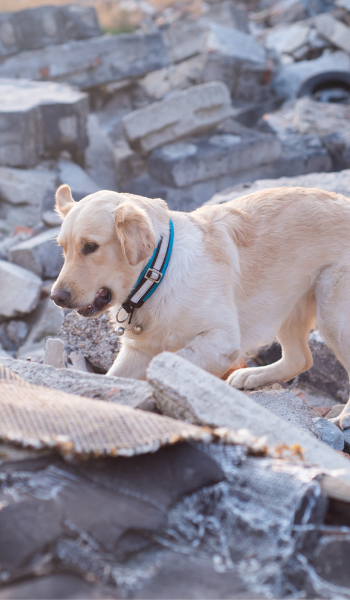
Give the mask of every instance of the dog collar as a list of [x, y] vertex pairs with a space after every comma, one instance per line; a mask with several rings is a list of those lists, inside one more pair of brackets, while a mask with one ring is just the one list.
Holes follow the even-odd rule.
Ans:
[[[125, 301], [122, 303], [117, 312], [117, 323], [123, 323], [127, 321], [130, 325], [134, 310], [141, 307], [154, 292], [164, 277], [168, 266], [173, 246], [174, 230], [172, 219], [170, 219], [168, 232], [163, 236], [161, 236], [160, 240], [152, 255], [151, 259], [141, 273], [137, 282]], [[123, 319], [119, 319], [119, 314], [122, 309], [128, 315]], [[141, 333], [142, 329], [140, 326], [134, 326], [135, 333]], [[121, 336], [124, 332], [125, 328], [119, 327], [117, 333]]]

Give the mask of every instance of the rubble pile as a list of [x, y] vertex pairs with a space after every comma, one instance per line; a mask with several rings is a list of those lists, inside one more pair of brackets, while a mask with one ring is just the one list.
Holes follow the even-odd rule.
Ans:
[[[84, 4], [42, 7], [0, 14], [0, 404], [5, 396], [5, 386], [22, 385], [21, 394], [56, 394], [75, 405], [77, 395], [83, 406], [117, 404], [149, 413], [147, 419], [167, 417], [195, 425], [200, 440], [129, 459], [103, 458], [102, 437], [91, 428], [96, 457], [84, 463], [65, 463], [72, 441], [62, 432], [52, 444], [52, 431], [29, 443], [19, 437], [0, 440], [0, 484], [1, 507], [0, 579], [5, 597], [125, 597], [137, 598], [194, 597], [252, 597], [350, 597], [350, 582], [344, 559], [350, 538], [350, 430], [342, 431], [329, 420], [338, 415], [349, 397], [349, 376], [315, 330], [309, 336], [314, 366], [293, 381], [243, 393], [167, 352], [153, 359], [144, 382], [106, 376], [120, 345], [109, 316], [85, 320], [73, 311], [62, 311], [49, 300], [51, 287], [62, 267], [63, 257], [56, 241], [61, 221], [54, 211], [54, 192], [61, 183], [69, 183], [76, 201], [103, 188], [165, 199], [171, 209], [189, 211], [205, 203], [223, 203], [259, 189], [284, 186], [316, 187], [350, 196], [350, 2], [346, 0], [190, 0], [174, 2], [122, 0], [114, 17], [129, 33], [105, 32], [93, 7]], [[251, 364], [265, 365], [279, 359], [279, 344], [259, 349]], [[2, 368], [11, 370], [11, 382], [2, 380]], [[324, 474], [334, 470], [341, 481]]]

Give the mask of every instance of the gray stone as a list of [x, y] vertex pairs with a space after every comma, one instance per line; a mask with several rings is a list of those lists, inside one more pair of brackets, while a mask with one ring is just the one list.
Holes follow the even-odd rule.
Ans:
[[73, 39], [82, 39], [97, 36], [101, 33], [95, 9], [91, 6], [44, 6], [0, 15], [0, 57], [6, 56], [24, 51], [32, 50], [55, 44], [60, 44]]
[[74, 310], [65, 315], [65, 317], [61, 328], [58, 335], [64, 341], [67, 346], [81, 351], [95, 369], [104, 373], [108, 371], [112, 365], [119, 349], [119, 342], [113, 325], [108, 314], [104, 314], [100, 317], [92, 319], [85, 319], [77, 314]]
[[320, 438], [318, 431], [314, 424], [314, 420], [310, 416], [306, 405], [301, 398], [292, 393], [291, 391], [283, 389], [280, 385], [276, 384], [251, 392], [247, 393], [248, 397], [256, 402], [276, 415], [300, 429], [309, 433], [316, 438]]
[[231, 115], [232, 110], [229, 92], [226, 86], [220, 82], [214, 82], [193, 87], [189, 89], [172, 95], [171, 97], [130, 113], [122, 119], [125, 134], [132, 148], [146, 154], [160, 146], [187, 136], [207, 131], [213, 128], [219, 123]]
[[132, 150], [126, 141], [120, 141], [115, 145], [114, 150], [115, 169], [118, 182], [118, 189], [121, 191], [128, 191], [128, 186], [131, 181], [140, 177], [146, 173], [147, 163], [145, 158]]
[[90, 114], [88, 118], [87, 129], [89, 140], [89, 144], [85, 151], [85, 169], [90, 178], [102, 189], [117, 191], [116, 164], [113, 145], [109, 138], [105, 135], [100, 126], [96, 115]]
[[342, 431], [337, 426], [326, 419], [318, 417], [312, 419], [314, 424], [318, 431], [322, 442], [328, 445], [333, 449], [342, 451], [344, 448], [344, 436]]
[[29, 329], [28, 325], [25, 321], [19, 320], [12, 320], [7, 323], [6, 332], [8, 337], [14, 344], [18, 348], [23, 344], [28, 334]]
[[46, 340], [45, 348], [45, 352], [43, 358], [43, 364], [52, 366], [56, 369], [62, 369], [66, 367], [67, 359], [67, 355], [65, 351], [65, 345], [63, 341], [59, 339], [50, 338]]
[[230, 129], [229, 133], [218, 132], [208, 137], [168, 145], [154, 151], [149, 159], [148, 164], [150, 175], [162, 182], [173, 187], [183, 187], [202, 181], [240, 172], [246, 169], [248, 164], [250, 169], [263, 164], [275, 162], [281, 155], [281, 142], [276, 137], [255, 132], [235, 123]]
[[230, 1], [225, 2], [213, 3], [207, 13], [196, 19], [177, 20], [162, 32], [163, 37], [171, 62], [176, 63], [181, 62], [201, 52], [207, 30], [212, 23], [216, 23], [224, 25], [247, 32], [247, 25], [246, 16], [237, 4]]
[[[56, 336], [62, 325], [64, 317], [64, 311], [58, 307], [55, 303], [48, 298], [43, 298], [39, 303], [35, 311], [31, 316], [29, 322], [31, 329], [27, 339], [27, 344], [34, 344], [43, 341], [49, 336]], [[23, 346], [23, 352], [25, 349]]]
[[350, 128], [349, 124], [350, 112], [350, 107], [342, 104], [322, 102], [317, 102], [307, 97], [298, 100], [295, 106], [294, 121], [295, 128], [301, 133], [313, 133], [319, 136], [327, 147], [332, 156], [336, 170], [346, 168], [350, 166]]
[[301, 47], [308, 41], [310, 30], [310, 26], [302, 23], [296, 23], [296, 24], [281, 26], [267, 30], [268, 32], [265, 38], [265, 45], [267, 48], [275, 50], [279, 54], [285, 53], [288, 54], [292, 54]]
[[50, 229], [12, 247], [7, 254], [10, 261], [35, 273], [45, 279], [57, 277], [63, 265], [64, 261], [61, 248], [57, 244], [56, 239], [60, 231], [59, 227]]
[[213, 24], [210, 28], [205, 43], [203, 54], [204, 65], [201, 79], [205, 82], [220, 80], [227, 85], [234, 100], [247, 101], [251, 102], [264, 100], [268, 96], [269, 86], [266, 82], [266, 74], [268, 70], [266, 50], [250, 35], [228, 27]]
[[350, 28], [343, 23], [334, 18], [331, 14], [322, 14], [315, 17], [314, 23], [319, 34], [334, 46], [350, 54]]
[[346, 53], [342, 51], [338, 51], [331, 54], [326, 52], [320, 57], [316, 59], [302, 61], [283, 66], [273, 79], [272, 84], [273, 88], [277, 94], [286, 98], [295, 98], [303, 80], [317, 74], [327, 71], [350, 71], [350, 56]]
[[173, 65], [151, 72], [138, 82], [137, 86], [139, 94], [145, 97], [145, 102], [160, 100], [167, 96], [172, 92], [184, 90], [198, 83], [201, 79], [202, 65], [202, 57], [195, 56], [180, 63]]
[[272, 413], [252, 400], [245, 394], [229, 386], [224, 382], [181, 358], [175, 354], [164, 352], [153, 359], [147, 371], [147, 379], [154, 389], [157, 406], [163, 414], [192, 423], [217, 427], [223, 427], [236, 431], [242, 428], [247, 429], [257, 437], [266, 436], [269, 445], [276, 446], [283, 444], [290, 446], [297, 444], [301, 446], [305, 460], [319, 467], [334, 470], [342, 469], [342, 478], [350, 480], [350, 466], [347, 460], [309, 434], [301, 430]]
[[23, 79], [0, 79], [0, 165], [27, 167], [35, 166], [43, 156], [55, 156], [62, 150], [69, 150], [71, 154], [79, 159], [88, 142], [86, 132], [86, 122], [88, 111], [88, 96], [65, 85], [47, 82], [39, 83]]
[[[76, 395], [97, 399], [114, 402], [132, 407], [151, 411], [155, 409], [154, 402], [153, 389], [147, 382], [82, 372], [84, 371], [63, 368], [56, 368], [47, 364], [34, 363], [27, 361], [8, 358], [0, 362], [27, 381], [32, 384], [59, 390]], [[47, 342], [61, 342], [64, 351], [64, 343], [60, 340], [51, 339]], [[63, 352], [60, 357], [63, 358]]]
[[319, 137], [314, 135], [301, 135], [294, 134], [284, 136], [279, 138], [281, 142], [281, 158], [273, 165], [275, 177], [283, 176], [290, 177], [311, 173], [324, 172], [333, 171], [333, 165], [331, 155]]
[[[74, 200], [77, 201], [88, 195], [96, 192], [101, 189], [99, 185], [78, 165], [71, 161], [63, 159], [58, 162], [58, 169], [60, 181], [69, 185], [71, 189]], [[103, 155], [99, 158], [103, 161]]]
[[335, 399], [347, 402], [350, 390], [349, 378], [345, 368], [339, 362], [332, 351], [328, 348], [317, 330], [314, 330], [309, 337], [309, 344], [313, 357], [313, 367], [299, 376], [299, 381], [310, 385], [315, 389], [317, 389], [326, 395], [328, 394]]
[[41, 214], [41, 218], [45, 226], [49, 228], [57, 227], [61, 225], [62, 219], [54, 210], [46, 210]]
[[42, 282], [40, 278], [32, 272], [17, 265], [4, 261], [0, 260], [0, 276], [1, 284], [0, 307], [0, 317], [10, 318], [9, 319], [30, 313], [35, 309], [38, 303], [40, 295]]
[[223, 203], [259, 190], [280, 187], [295, 187], [316, 188], [342, 194], [350, 198], [350, 169], [339, 172], [323, 173], [314, 173], [293, 177], [281, 177], [277, 179], [272, 179], [258, 180], [253, 183], [245, 183], [223, 191], [214, 195], [208, 203], [212, 204]]
[[4, 59], [0, 65], [0, 77], [28, 78], [36, 81], [49, 80], [65, 82], [83, 89], [89, 88], [128, 78], [137, 78], [150, 71], [164, 67], [168, 64], [168, 60], [165, 47], [159, 32], [149, 34], [137, 33], [97, 37], [88, 40], [74, 41], [55, 46], [49, 46], [45, 49], [26, 52]]

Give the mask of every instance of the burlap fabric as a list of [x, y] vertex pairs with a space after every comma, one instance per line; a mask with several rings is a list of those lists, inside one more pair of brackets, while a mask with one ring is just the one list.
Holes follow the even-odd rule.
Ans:
[[31, 385], [5, 367], [0, 364], [0, 441], [36, 449], [55, 448], [64, 456], [128, 456], [155, 451], [161, 446], [187, 440], [210, 441], [214, 436], [211, 430], [199, 427], [155, 414], [104, 401], [75, 396], [64, 392], [39, 386]]

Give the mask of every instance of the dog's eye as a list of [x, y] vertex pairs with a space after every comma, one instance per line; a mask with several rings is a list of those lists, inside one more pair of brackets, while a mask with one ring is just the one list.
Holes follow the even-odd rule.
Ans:
[[91, 242], [85, 244], [82, 249], [82, 253], [85, 255], [91, 254], [95, 252], [99, 247], [98, 244]]

